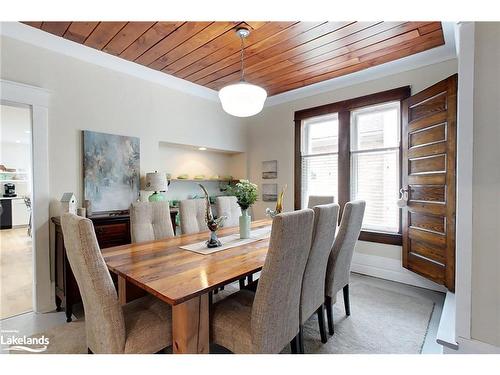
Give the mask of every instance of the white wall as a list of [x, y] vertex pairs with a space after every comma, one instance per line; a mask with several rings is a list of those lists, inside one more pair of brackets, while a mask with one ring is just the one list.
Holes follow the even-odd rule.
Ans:
[[471, 338], [500, 347], [500, 37], [500, 23], [487, 23], [477, 22], [475, 28], [475, 59], [474, 98], [473, 195], [473, 215], [472, 296]]
[[162, 168], [159, 147], [159, 141], [187, 144], [237, 152], [245, 152], [246, 144], [244, 125], [237, 119], [224, 113], [219, 103], [197, 97], [122, 73], [2, 36], [1, 41], [1, 78], [44, 88], [51, 91], [49, 111], [49, 132], [50, 194], [52, 199], [59, 199], [63, 192], [73, 191], [82, 202], [82, 168], [81, 129], [140, 137], [141, 143], [141, 174]]
[[[353, 98], [410, 84], [413, 94], [457, 72], [457, 61], [454, 59], [440, 63], [366, 82], [334, 90], [329, 92], [265, 108], [260, 114], [247, 120], [249, 142], [247, 147], [248, 167], [248, 176], [251, 181], [260, 185], [264, 182], [261, 177], [261, 161], [278, 159], [278, 176], [277, 181], [280, 190], [284, 183], [288, 185], [284, 205], [285, 210], [293, 210], [294, 134], [294, 124], [293, 119], [295, 111], [347, 99]], [[401, 246], [382, 245], [359, 241], [357, 246], [354, 260], [364, 264], [363, 269], [377, 262], [372, 256], [388, 258], [392, 268], [391, 272], [399, 272], [404, 280], [399, 281], [417, 283], [422, 286], [437, 287], [434, 283], [430, 284], [424, 279], [401, 268]], [[273, 203], [258, 201], [253, 211], [256, 218], [264, 217], [265, 208]]]

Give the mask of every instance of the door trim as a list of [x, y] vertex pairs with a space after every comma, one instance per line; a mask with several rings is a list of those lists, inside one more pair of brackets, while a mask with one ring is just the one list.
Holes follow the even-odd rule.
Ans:
[[23, 105], [31, 107], [32, 115], [32, 167], [33, 175], [32, 190], [33, 204], [32, 208], [33, 258], [33, 311], [38, 312], [46, 312], [54, 310], [55, 304], [51, 279], [50, 255], [49, 206], [50, 197], [49, 192], [48, 117], [48, 109], [50, 93], [46, 89], [0, 79], [0, 98], [2, 102]]
[[472, 278], [472, 190], [473, 176], [472, 172], [473, 164], [473, 123], [474, 67], [475, 27], [474, 22], [460, 22], [454, 27], [457, 41], [458, 73], [457, 125], [456, 202], [456, 271], [455, 287], [456, 301], [456, 340], [460, 337], [471, 339], [471, 319], [472, 299], [471, 294]]

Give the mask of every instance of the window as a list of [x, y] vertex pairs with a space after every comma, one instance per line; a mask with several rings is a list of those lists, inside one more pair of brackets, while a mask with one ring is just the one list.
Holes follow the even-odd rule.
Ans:
[[336, 199], [338, 196], [338, 117], [336, 113], [332, 115], [319, 117], [306, 120], [302, 129], [303, 133], [302, 138], [302, 193], [302, 207], [307, 207], [308, 197], [312, 195], [333, 195]]
[[374, 106], [352, 111], [351, 116], [351, 143], [350, 147], [351, 163], [351, 199], [362, 199], [366, 201], [366, 206], [363, 224], [363, 229], [369, 230], [398, 233], [399, 229], [399, 210], [396, 204], [398, 197], [400, 174], [399, 162], [400, 142], [400, 102], [393, 102], [382, 105]]
[[362, 199], [367, 203], [360, 239], [368, 241], [396, 244], [402, 244], [400, 211], [396, 204], [399, 193], [401, 174], [400, 158], [401, 148], [400, 133], [401, 101], [410, 95], [410, 87], [402, 87], [396, 89], [295, 112], [295, 155], [295, 208], [307, 207], [309, 195], [333, 195], [341, 207], [349, 200]]

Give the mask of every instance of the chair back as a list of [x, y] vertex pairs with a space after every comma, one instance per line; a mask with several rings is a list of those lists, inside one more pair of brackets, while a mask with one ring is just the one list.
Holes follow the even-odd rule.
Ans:
[[174, 233], [170, 215], [169, 205], [168, 201], [161, 201], [157, 202], [134, 202], [130, 207], [130, 220], [131, 240], [133, 243], [157, 240], [174, 237]]
[[217, 217], [226, 216], [226, 220], [224, 220], [223, 225], [225, 227], [231, 227], [239, 225], [239, 218], [241, 215], [241, 209], [237, 202], [237, 198], [234, 196], [222, 196], [216, 198], [216, 205]]
[[206, 204], [204, 199], [190, 199], [186, 200], [181, 200], [179, 204], [180, 224], [182, 233], [185, 234], [197, 233], [208, 230], [205, 220], [205, 216]]
[[103, 258], [96, 238], [92, 221], [72, 214], [68, 213], [62, 215], [61, 222], [67, 256], [82, 297], [85, 313], [85, 319], [87, 346], [95, 353], [124, 353], [126, 332], [122, 308], [119, 302], [115, 287]]
[[258, 284], [252, 309], [251, 325], [253, 352], [258, 353], [278, 353], [297, 335], [299, 326], [299, 315], [300, 291], [305, 267], [310, 250], [314, 217], [314, 213], [311, 208], [297, 211], [279, 214], [273, 219], [269, 248]]
[[326, 196], [310, 195], [308, 201], [308, 208], [312, 208], [316, 206], [334, 203], [334, 196]]
[[328, 261], [325, 290], [326, 295], [334, 298], [343, 287], [349, 283], [350, 269], [355, 245], [358, 239], [361, 229], [366, 203], [362, 200], [357, 200], [346, 203], [344, 207], [343, 213], [339, 229], [332, 248]]
[[307, 262], [302, 283], [301, 298], [301, 324], [304, 324], [311, 316], [324, 302], [325, 279], [328, 260], [332, 247], [334, 241], [337, 224], [339, 208], [338, 204], [332, 203], [325, 205], [321, 205], [313, 207], [314, 213], [314, 221], [313, 234], [310, 253]]

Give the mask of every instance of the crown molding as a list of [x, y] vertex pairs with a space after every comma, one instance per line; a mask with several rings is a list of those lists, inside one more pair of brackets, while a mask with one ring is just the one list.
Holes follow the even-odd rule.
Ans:
[[218, 96], [217, 91], [196, 84], [173, 76], [118, 57], [57, 36], [49, 33], [18, 22], [0, 22], [0, 35], [21, 41], [71, 57], [148, 81], [176, 90], [216, 102], [218, 102]]
[[265, 107], [273, 106], [285, 103], [320, 94], [345, 87], [377, 79], [426, 66], [431, 65], [453, 59], [457, 57], [455, 45], [455, 22], [442, 22], [443, 32], [445, 40], [445, 44], [441, 46], [396, 60], [328, 80], [272, 96], [266, 100]]
[[[18, 22], [0, 22], [0, 34], [24, 42], [84, 61], [126, 74], [195, 96], [217, 102], [219, 101], [217, 91], [205, 87], [141, 65], [54, 35]], [[445, 44], [439, 47], [390, 62], [349, 74], [272, 96], [267, 98], [264, 108], [316, 95], [360, 83], [407, 71], [453, 59], [457, 57], [455, 42], [455, 30], [456, 23], [450, 22], [442, 22]]]

